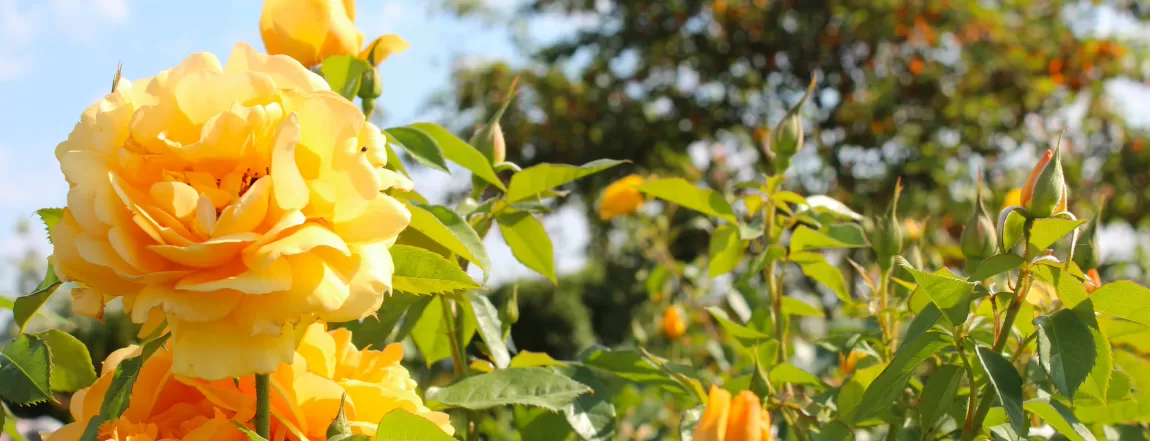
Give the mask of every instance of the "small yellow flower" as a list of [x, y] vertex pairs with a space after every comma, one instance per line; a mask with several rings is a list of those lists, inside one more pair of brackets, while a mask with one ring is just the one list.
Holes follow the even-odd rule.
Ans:
[[694, 432], [694, 441], [772, 441], [770, 413], [763, 410], [759, 397], [750, 391], [742, 391], [733, 401], [730, 392], [712, 385], [704, 412]]
[[687, 321], [684, 313], [678, 305], [673, 305], [665, 308], [662, 320], [662, 330], [665, 336], [673, 340], [677, 339], [684, 335], [687, 327]]
[[849, 355], [845, 356], [841, 353], [838, 355], [840, 363], [839, 368], [839, 373], [844, 376], [849, 375], [855, 371], [858, 362], [869, 356], [865, 353], [860, 351], [852, 350]]
[[177, 67], [133, 84], [122, 79], [116, 90], [85, 111], [66, 141], [56, 147], [56, 156], [70, 187], [62, 220], [51, 229], [54, 270], [62, 280], [77, 282], [75, 312], [99, 318], [104, 304], [119, 297], [135, 323], [166, 321], [172, 334], [174, 374], [217, 380], [275, 371], [279, 365], [293, 361], [294, 327], [316, 319], [348, 322], [376, 312], [390, 286], [393, 265], [389, 249], [411, 218], [403, 204], [381, 191], [391, 188], [410, 191], [412, 182], [385, 168], [384, 138], [355, 105], [331, 91], [324, 80], [289, 57], [263, 55], [240, 42], [225, 66], [209, 53], [193, 54]]
[[632, 214], [637, 211], [644, 201], [643, 195], [636, 187], [643, 183], [643, 178], [636, 175], [630, 175], [609, 185], [602, 193], [598, 208], [598, 212], [601, 219], [606, 221], [618, 216], [622, 216]]
[[260, 21], [261, 35], [268, 53], [274, 55], [288, 55], [306, 66], [318, 65], [327, 57], [343, 55], [357, 55], [366, 61], [374, 49], [374, 63], [378, 64], [392, 54], [407, 49], [408, 43], [395, 35], [384, 35], [365, 47], [365, 35], [355, 27], [356, 6], [354, 0], [265, 0]]

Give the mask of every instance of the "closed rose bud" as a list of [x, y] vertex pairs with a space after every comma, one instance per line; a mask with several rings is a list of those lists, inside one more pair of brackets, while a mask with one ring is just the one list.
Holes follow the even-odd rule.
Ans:
[[492, 128], [493, 137], [492, 154], [492, 160], [493, 164], [498, 164], [504, 162], [506, 157], [506, 145], [504, 135], [498, 122], [496, 122]]
[[1027, 209], [1031, 218], [1045, 218], [1066, 210], [1067, 204], [1067, 191], [1061, 161], [1061, 150], [1057, 148], [1046, 152], [1036, 165], [1021, 193], [1021, 205]]
[[666, 337], [673, 340], [677, 339], [684, 335], [687, 327], [687, 321], [684, 313], [678, 305], [673, 305], [665, 308], [662, 321], [662, 331]]
[[901, 180], [896, 186], [894, 198], [887, 215], [877, 219], [871, 237], [873, 247], [879, 258], [880, 265], [885, 269], [889, 267], [892, 258], [903, 251], [903, 232], [897, 217], [897, 204], [902, 189]]
[[986, 210], [984, 205], [980, 186], [976, 197], [975, 210], [971, 217], [966, 224], [960, 240], [961, 250], [964, 256], [969, 260], [983, 260], [993, 256], [995, 252], [997, 238], [996, 227]]
[[769, 136], [769, 141], [766, 146], [769, 152], [775, 156], [775, 169], [777, 174], [782, 174], [789, 168], [793, 157], [802, 147], [804, 140], [803, 126], [800, 111], [814, 89], [816, 79], [812, 77], [811, 81], [804, 95], [797, 104], [786, 113], [775, 129]]
[[361, 74], [361, 82], [358, 91], [358, 96], [363, 99], [371, 99], [378, 98], [382, 93], [382, 85], [378, 78], [379, 74], [378, 69], [373, 67], [374, 68], [369, 69]]

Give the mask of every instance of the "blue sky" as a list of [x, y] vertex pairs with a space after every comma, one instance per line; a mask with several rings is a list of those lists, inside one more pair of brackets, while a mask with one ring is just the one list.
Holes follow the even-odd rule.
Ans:
[[[18, 241], [14, 227], [20, 219], [29, 219], [37, 208], [63, 206], [68, 190], [53, 153], [56, 145], [67, 137], [83, 109], [99, 100], [107, 92], [118, 61], [124, 62], [124, 76], [133, 81], [177, 65], [186, 55], [202, 51], [212, 52], [224, 61], [236, 42], [243, 41], [262, 49], [258, 26], [261, 2], [257, 0], [144, 1], [132, 0], [0, 0], [0, 104], [0, 192], [0, 288], [0, 293], [12, 293], [11, 263], [30, 246], [50, 253], [49, 243], [38, 234], [32, 242]], [[383, 125], [393, 126], [424, 120], [421, 111], [429, 96], [447, 84], [452, 63], [461, 60], [503, 59], [522, 60], [511, 41], [511, 34], [503, 27], [479, 20], [462, 20], [438, 10], [431, 10], [427, 0], [358, 0], [357, 26], [371, 39], [385, 33], [397, 33], [411, 43], [411, 49], [388, 60], [380, 67], [384, 90], [380, 105], [388, 113]], [[502, 282], [526, 273], [493, 238], [488, 241], [494, 261], [507, 263], [494, 280]], [[547, 226], [564, 239], [555, 249], [579, 249], [580, 235], [570, 233], [570, 220], [553, 219]], [[422, 174], [417, 177], [417, 190], [433, 193], [451, 183], [444, 175]], [[569, 26], [545, 20], [532, 23], [533, 36], [552, 39]], [[581, 259], [566, 258], [561, 268], [571, 270], [579, 267]], [[503, 8], [514, 8], [516, 1], [491, 2]]]

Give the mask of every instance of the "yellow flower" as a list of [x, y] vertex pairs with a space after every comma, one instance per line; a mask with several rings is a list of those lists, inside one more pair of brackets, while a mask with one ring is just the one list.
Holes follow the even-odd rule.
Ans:
[[[240, 441], [248, 439], [234, 424], [232, 420], [249, 423], [254, 416], [254, 394], [245, 407], [226, 409], [217, 406], [196, 388], [173, 377], [170, 371], [172, 361], [171, 352], [157, 351], [142, 367], [132, 392], [128, 407], [121, 417], [101, 426], [98, 437], [99, 441], [147, 441], [170, 440], [195, 441]], [[48, 441], [78, 441], [89, 420], [99, 414], [101, 405], [113, 379], [114, 370], [124, 358], [138, 354], [138, 348], [133, 346], [113, 352], [104, 363], [102, 376], [90, 387], [76, 392], [71, 399], [70, 412], [75, 421], [65, 426], [48, 437]]]
[[858, 362], [868, 356], [866, 353], [860, 351], [852, 350], [849, 355], [845, 356], [841, 353], [838, 354], [840, 364], [839, 367], [839, 373], [844, 376], [849, 375], [855, 371]]
[[49, 232], [55, 249], [51, 261], [61, 279], [78, 283], [76, 312], [98, 318], [104, 303], [120, 297], [135, 323], [156, 323], [165, 318], [172, 334], [174, 374], [211, 380], [271, 372], [294, 357], [293, 326], [315, 320], [348, 321], [376, 312], [390, 286], [393, 266], [389, 248], [411, 217], [402, 203], [380, 192], [391, 187], [410, 191], [411, 181], [382, 167], [386, 160], [382, 133], [349, 101], [330, 91], [324, 80], [288, 57], [263, 55], [240, 42], [225, 67], [210, 53], [195, 54], [173, 69], [132, 84], [122, 80], [116, 91], [86, 110], [68, 138], [55, 149], [70, 188], [62, 220]]
[[732, 401], [730, 392], [712, 385], [704, 412], [694, 432], [694, 441], [772, 441], [770, 413], [763, 410], [759, 397], [750, 391], [743, 391]]
[[643, 178], [636, 175], [630, 175], [609, 185], [603, 192], [598, 207], [598, 212], [601, 219], [605, 221], [617, 216], [628, 215], [636, 212], [644, 200], [642, 193], [636, 187], [643, 183]]
[[912, 242], [916, 242], [922, 238], [924, 230], [924, 223], [909, 218], [904, 220], [904, 230], [905, 230], [907, 239]]
[[665, 308], [662, 320], [662, 331], [668, 338], [673, 340], [681, 337], [685, 333], [687, 326], [687, 322], [684, 316], [684, 313], [678, 305], [673, 305]]
[[357, 29], [354, 23], [356, 11], [354, 0], [265, 0], [260, 21], [261, 36], [269, 54], [291, 56], [307, 67], [319, 64], [328, 56], [355, 55], [367, 60], [374, 49], [374, 60], [377, 65], [393, 53], [405, 50], [408, 44], [396, 35], [384, 35], [365, 48], [365, 35]]
[[1009, 191], [1006, 196], [1002, 208], [1004, 209], [1011, 206], [1021, 206], [1022, 204], [1021, 198], [1022, 192], [1022, 188], [1017, 188]]

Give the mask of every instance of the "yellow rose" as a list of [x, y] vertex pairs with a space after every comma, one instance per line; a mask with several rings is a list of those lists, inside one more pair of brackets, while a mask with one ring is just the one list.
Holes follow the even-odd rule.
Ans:
[[385, 168], [385, 139], [352, 103], [330, 91], [324, 80], [287, 56], [266, 56], [240, 42], [225, 67], [210, 53], [195, 54], [173, 69], [132, 84], [122, 80], [116, 91], [86, 110], [68, 138], [55, 149], [70, 188], [62, 220], [49, 232], [55, 249], [51, 261], [61, 279], [78, 283], [76, 312], [98, 318], [105, 303], [119, 297], [136, 323], [166, 321], [172, 334], [174, 374], [210, 380], [274, 372], [279, 364], [292, 362], [295, 345], [292, 327], [315, 320], [344, 321], [365, 317], [377, 310], [391, 284], [392, 262], [389, 249], [411, 216], [402, 203], [380, 192], [388, 188], [411, 189], [411, 181]]
[[760, 398], [750, 391], [742, 391], [733, 401], [730, 392], [712, 385], [704, 412], [694, 432], [694, 441], [772, 441], [770, 414], [761, 408]]
[[384, 35], [365, 48], [365, 35], [355, 27], [355, 0], [265, 0], [260, 21], [261, 36], [269, 54], [291, 56], [307, 67], [320, 64], [326, 57], [344, 55], [357, 55], [366, 60], [372, 60], [377, 65], [393, 53], [405, 50], [408, 44], [396, 35]]
[[[248, 423], [254, 416], [254, 394], [246, 406], [236, 409], [225, 409], [217, 406], [196, 388], [182, 382], [171, 375], [172, 356], [170, 352], [157, 351], [142, 367], [132, 392], [128, 407], [121, 417], [101, 426], [98, 437], [99, 441], [147, 441], [170, 440], [193, 441], [242, 441], [248, 439], [234, 424], [232, 420]], [[90, 387], [76, 392], [71, 399], [70, 411], [74, 421], [47, 437], [48, 441], [79, 441], [89, 420], [99, 414], [101, 405], [113, 379], [114, 370], [124, 358], [138, 354], [138, 348], [133, 346], [113, 352], [104, 363], [102, 376]]]
[[636, 212], [644, 200], [642, 193], [636, 187], [643, 183], [643, 178], [636, 175], [631, 175], [609, 185], [603, 192], [598, 207], [598, 212], [601, 219], [605, 221], [617, 216], [628, 215]]

